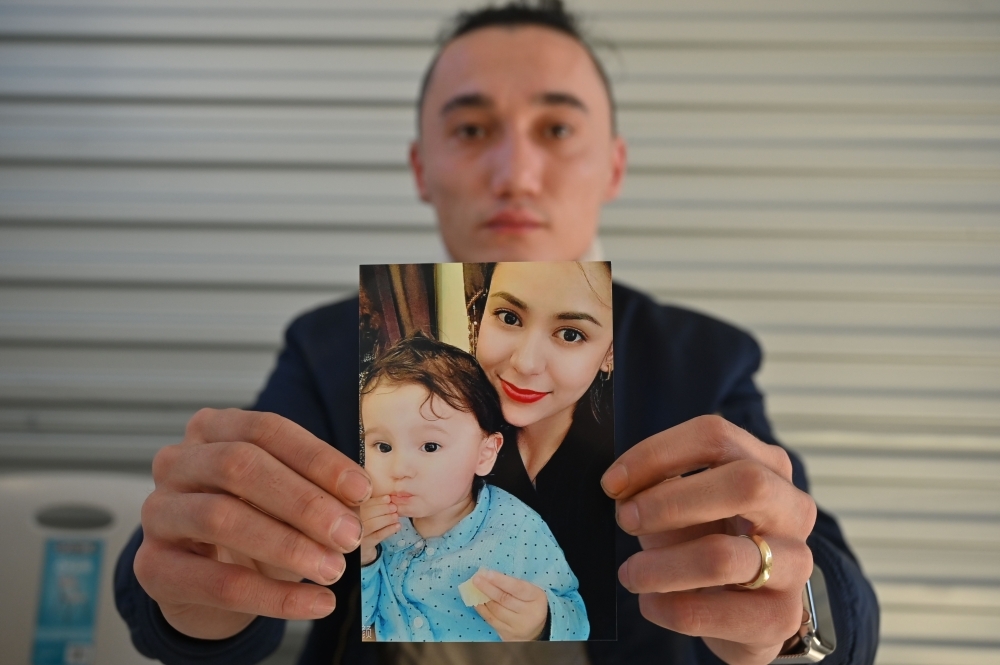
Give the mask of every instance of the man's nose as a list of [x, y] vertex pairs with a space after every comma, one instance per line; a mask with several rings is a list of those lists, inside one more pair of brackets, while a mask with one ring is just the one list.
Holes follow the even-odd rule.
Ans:
[[519, 342], [510, 359], [511, 365], [519, 375], [529, 376], [541, 373], [545, 368], [545, 341], [540, 334], [531, 332], [521, 336]]
[[494, 196], [501, 198], [513, 198], [536, 195], [541, 192], [543, 155], [540, 148], [527, 131], [519, 130], [506, 131], [502, 140], [497, 142], [492, 153], [492, 188]]

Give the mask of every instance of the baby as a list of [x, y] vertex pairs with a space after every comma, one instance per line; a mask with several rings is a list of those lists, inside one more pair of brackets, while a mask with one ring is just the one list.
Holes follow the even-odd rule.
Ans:
[[[474, 357], [458, 349], [418, 334], [401, 340], [373, 363], [360, 386], [363, 462], [373, 482], [373, 496], [360, 508], [364, 531], [361, 547], [362, 573], [362, 627], [373, 627], [378, 641], [491, 641], [515, 639], [586, 640], [590, 626], [577, 581], [551, 531], [539, 515], [509, 493], [485, 483], [503, 443], [504, 422], [499, 397]], [[530, 635], [518, 629], [537, 625]]]

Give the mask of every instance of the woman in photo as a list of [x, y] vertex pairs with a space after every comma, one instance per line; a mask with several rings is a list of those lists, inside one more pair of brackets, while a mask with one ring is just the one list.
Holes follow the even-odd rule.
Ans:
[[487, 268], [485, 294], [473, 304], [474, 355], [500, 396], [504, 418], [517, 429], [516, 442], [509, 441], [501, 448], [490, 482], [516, 496], [540, 514], [551, 529], [578, 581], [590, 621], [590, 639], [616, 639], [614, 503], [601, 490], [600, 477], [614, 459], [611, 375], [614, 367], [611, 265], [603, 262], [561, 262], [557, 263], [499, 263]]

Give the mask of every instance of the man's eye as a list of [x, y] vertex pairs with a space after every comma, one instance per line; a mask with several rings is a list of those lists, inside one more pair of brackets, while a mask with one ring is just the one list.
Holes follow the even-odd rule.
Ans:
[[422, 451], [430, 453], [436, 452], [440, 448], [440, 444], [433, 442], [428, 442], [422, 445]]
[[586, 339], [580, 331], [573, 329], [563, 329], [558, 332], [558, 334], [563, 341], [573, 343], [583, 341]]
[[548, 128], [547, 132], [550, 137], [558, 139], [564, 139], [569, 137], [572, 133], [572, 128], [566, 124], [554, 124]]
[[514, 313], [508, 310], [498, 310], [495, 314], [502, 323], [509, 326], [517, 326], [521, 324], [519, 317]]
[[456, 133], [460, 138], [470, 140], [480, 139], [486, 137], [486, 132], [485, 128], [479, 125], [469, 124], [463, 124], [457, 128]]
[[390, 452], [392, 450], [392, 446], [389, 444], [384, 442], [380, 442], [375, 445], [379, 451], [379, 452], [386, 453]]

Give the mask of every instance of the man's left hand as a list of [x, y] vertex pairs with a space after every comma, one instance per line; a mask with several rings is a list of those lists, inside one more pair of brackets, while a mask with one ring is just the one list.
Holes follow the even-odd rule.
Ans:
[[[619, 568], [619, 580], [628, 591], [638, 594], [641, 612], [649, 621], [679, 633], [701, 637], [715, 654], [731, 665], [755, 665], [772, 662], [786, 640], [798, 631], [803, 617], [802, 591], [812, 571], [812, 554], [805, 542], [816, 520], [816, 505], [810, 496], [792, 485], [792, 465], [786, 452], [778, 446], [766, 444], [718, 416], [702, 416], [650, 437], [623, 454], [602, 477], [602, 486], [617, 503], [617, 521], [625, 532], [638, 536], [643, 551], [632, 556]], [[737, 536], [755, 533], [765, 540], [773, 552], [773, 568], [767, 585], [751, 591], [734, 585], [755, 581], [761, 569], [761, 554], [754, 541]]]

